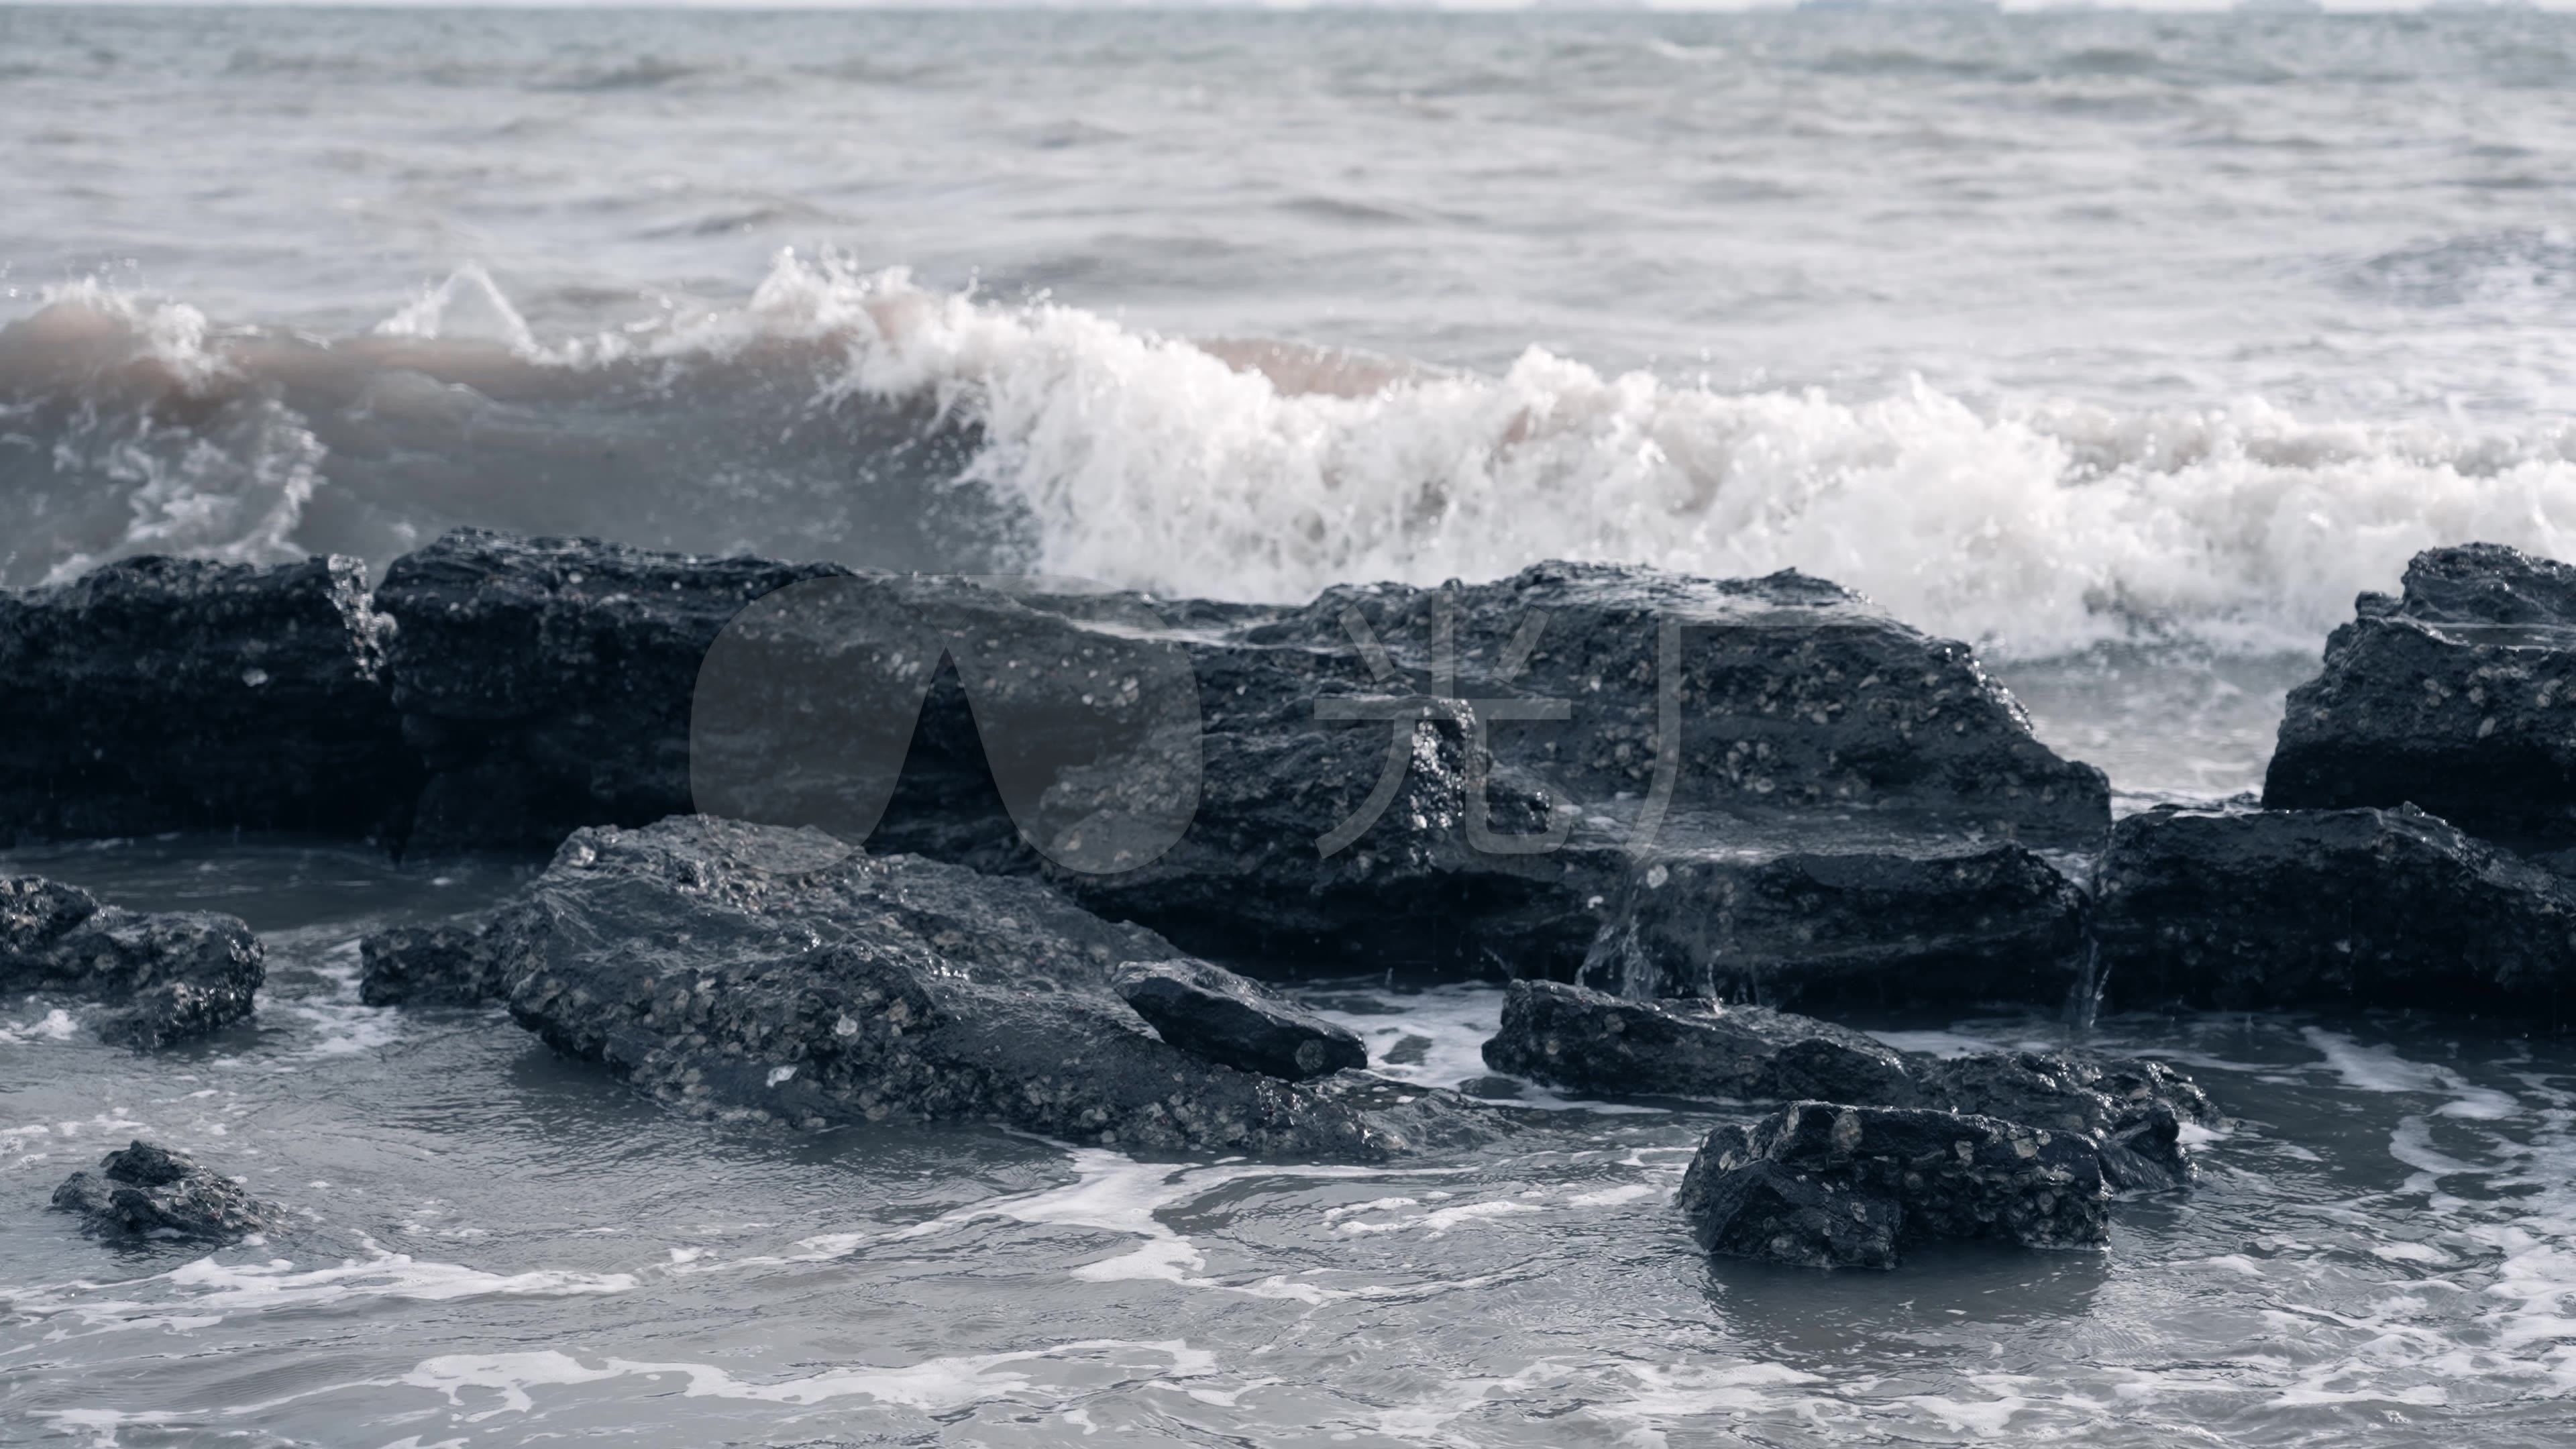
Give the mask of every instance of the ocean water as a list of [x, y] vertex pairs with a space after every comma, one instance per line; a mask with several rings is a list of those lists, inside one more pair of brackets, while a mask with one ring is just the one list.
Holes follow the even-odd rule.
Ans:
[[[0, 9], [0, 585], [36, 584], [133, 552], [391, 558], [458, 522], [900, 568], [1050, 571], [1173, 594], [1292, 600], [1344, 579], [1494, 577], [1548, 556], [1637, 561], [1717, 575], [1803, 567], [1981, 650], [2063, 751], [2105, 765], [2128, 803], [2256, 788], [2286, 691], [2363, 589], [2389, 589], [2416, 548], [2477, 537], [2563, 555], [2576, 520], [2576, 17], [2515, 13], [2404, 16], [449, 12]], [[974, 1128], [856, 1127], [807, 1136], [667, 1115], [488, 1012], [366, 1008], [354, 992], [360, 934], [493, 902], [529, 869], [515, 859], [396, 864], [336, 847], [169, 839], [13, 852], [5, 859], [137, 906], [232, 909], [267, 936], [273, 971], [257, 1025], [151, 1060], [98, 1045], [78, 1002], [0, 999], [0, 1444], [325, 1446], [950, 1444], [1763, 1445], [1930, 1443], [2558, 1445], [2576, 1435], [2576, 1048], [2501, 1024], [2364, 1013], [2120, 1018], [2096, 1041], [2174, 1059], [2231, 1113], [2188, 1197], [2123, 1203], [2107, 1253], [1925, 1253], [1894, 1276], [1787, 1273], [1697, 1256], [1668, 1203], [1697, 1138], [1740, 1107], [1525, 1097], [1496, 1146], [1376, 1170], [1142, 1161]], [[291, 1232], [217, 1253], [105, 1251], [41, 1208], [56, 1181], [140, 1132], [193, 1149], [299, 1212]], [[1498, 990], [1377, 980], [1301, 987], [1369, 1038], [1379, 1071], [1426, 1084], [1476, 1077]], [[2003, 1013], [1867, 1023], [1910, 1047], [2059, 1040], [2055, 1021]]]
[[[358, 933], [489, 903], [515, 878], [503, 863], [407, 867], [332, 848], [143, 842], [16, 853], [6, 864], [81, 881], [137, 905], [231, 909], [264, 932], [273, 972], [258, 1022], [196, 1048], [144, 1059], [90, 1040], [84, 1007], [33, 998], [0, 1003], [0, 1444], [161, 1446], [838, 1445], [1692, 1446], [2077, 1442], [2095, 1445], [2565, 1445], [2576, 1418], [2576, 1046], [2389, 1015], [2123, 1017], [2101, 1025], [2098, 1046], [2156, 1051], [2191, 1071], [2236, 1119], [2201, 1145], [2206, 1180], [2186, 1197], [2123, 1202], [2104, 1252], [1922, 1251], [1893, 1273], [1824, 1274], [1705, 1259], [1669, 1206], [1700, 1136], [1751, 1111], [1713, 1103], [1608, 1104], [1526, 1092], [1514, 1129], [1489, 1148], [1369, 1168], [1136, 1159], [973, 1127], [853, 1126], [815, 1134], [677, 1117], [552, 1054], [498, 1011], [374, 1009], [355, 1001]], [[41, 1207], [55, 1182], [138, 1133], [188, 1145], [296, 1213], [289, 1232], [234, 1248], [111, 1253]], [[1485, 1074], [1475, 1050], [1499, 1018], [1499, 987], [1309, 982], [1307, 997], [1363, 1034], [1382, 1073], [1439, 1085]], [[1914, 1050], [2058, 1042], [2054, 1020], [2007, 1015], [1874, 1023]]]
[[1795, 566], [1859, 587], [1920, 626], [1979, 644], [2034, 704], [2044, 733], [2141, 794], [2225, 795], [2257, 784], [2279, 700], [2362, 589], [2391, 587], [2414, 549], [2478, 537], [2564, 554], [2576, 514], [2576, 246], [2566, 199], [2576, 176], [2576, 21], [2557, 15], [802, 13], [8, 9], [0, 18], [0, 583], [31, 583], [144, 549], [261, 560], [329, 549], [382, 562], [457, 522], [906, 568], [1029, 569], [1175, 593], [1291, 600], [1343, 579], [1493, 577], [1550, 555], [1634, 561], [1725, 576]]

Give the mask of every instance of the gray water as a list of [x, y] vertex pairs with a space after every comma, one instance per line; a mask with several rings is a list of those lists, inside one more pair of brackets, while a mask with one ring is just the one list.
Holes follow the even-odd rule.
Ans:
[[[1898, 1272], [1824, 1274], [1705, 1259], [1669, 1206], [1698, 1137], [1749, 1112], [1714, 1104], [1585, 1102], [1529, 1087], [1492, 1148], [1374, 1168], [1145, 1161], [973, 1127], [851, 1126], [815, 1134], [675, 1116], [547, 1050], [498, 1011], [370, 1009], [354, 999], [357, 934], [495, 900], [524, 866], [393, 867], [355, 853], [178, 840], [15, 854], [5, 864], [78, 881], [136, 906], [232, 909], [262, 929], [273, 955], [259, 1019], [195, 1049], [142, 1059], [87, 1039], [82, 1006], [29, 998], [0, 1004], [0, 1443], [507, 1446], [593, 1438], [652, 1444], [1724, 1445], [2077, 1439], [2096, 1445], [2405, 1443], [2562, 1444], [2576, 1429], [2576, 1048], [2490, 1026], [2367, 1015], [2192, 1016], [2108, 1021], [2098, 1044], [2159, 1053], [2192, 1071], [2235, 1120], [2201, 1145], [2206, 1181], [2188, 1196], [2120, 1203], [2107, 1250], [1918, 1252]], [[112, 1253], [42, 1206], [59, 1178], [138, 1133], [190, 1146], [296, 1213], [292, 1229], [240, 1248]], [[1477, 1077], [1501, 997], [1490, 985], [1391, 990], [1384, 981], [1308, 983], [1306, 995], [1367, 1036], [1379, 1071], [1420, 1084]], [[1940, 1050], [2060, 1039], [2043, 1018], [1878, 1022], [1898, 1045]]]
[[32, 583], [142, 550], [261, 560], [337, 550], [382, 563], [456, 522], [903, 568], [1045, 571], [1180, 594], [1294, 600], [1346, 579], [1495, 577], [1551, 555], [1649, 563], [1720, 576], [1798, 566], [1868, 591], [1912, 623], [1977, 644], [2036, 701], [2043, 733], [2145, 795], [2225, 795], [2258, 783], [2279, 700], [2362, 589], [2388, 589], [2415, 549], [2474, 537], [2576, 553], [2576, 238], [2576, 18], [2561, 15], [788, 13], [7, 9], [0, 17], [0, 583]]
[[[335, 549], [382, 563], [456, 522], [905, 568], [1036, 569], [1173, 593], [1283, 600], [1347, 579], [1489, 577], [1556, 555], [1732, 575], [1795, 565], [1864, 588], [1913, 623], [1978, 644], [2062, 751], [2106, 766], [2127, 805], [2258, 785], [2281, 705], [2359, 589], [2390, 587], [2415, 548], [2480, 537], [2571, 555], [2576, 20], [2565, 16], [824, 14], [0, 9], [0, 584], [25, 585], [147, 550], [261, 561]], [[2188, 1197], [2123, 1203], [2104, 1253], [1922, 1253], [1895, 1275], [1783, 1273], [1694, 1253], [1668, 1199], [1719, 1104], [1577, 1102], [1528, 1087], [1495, 1147], [1369, 1171], [1133, 1160], [970, 1127], [856, 1126], [810, 1136], [667, 1115], [489, 1012], [365, 1008], [355, 997], [358, 936], [499, 899], [526, 861], [395, 865], [337, 848], [178, 839], [10, 855], [130, 906], [235, 910], [267, 936], [273, 973], [255, 1026], [148, 1060], [98, 1045], [77, 1002], [0, 1000], [0, 1442], [131, 1445], [1030, 1443], [1625, 1445], [2080, 1439], [2089, 1444], [2565, 1443], [2576, 1431], [2576, 1050], [2499, 1024], [2357, 1014], [2116, 1019], [2097, 1038], [2185, 1065], [2233, 1117]], [[110, 1253], [42, 1209], [53, 1184], [138, 1133], [190, 1147], [298, 1212], [291, 1231], [223, 1252]], [[1420, 1084], [1478, 1077], [1498, 991], [1374, 980], [1301, 987], [1370, 1038], [1379, 1071]], [[1909, 1047], [2057, 1040], [2051, 1021], [2008, 1015], [1868, 1022]]]

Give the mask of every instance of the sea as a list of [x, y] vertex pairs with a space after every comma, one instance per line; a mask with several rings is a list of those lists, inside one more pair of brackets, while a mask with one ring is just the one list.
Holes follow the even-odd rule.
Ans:
[[[2415, 550], [2474, 539], [2576, 553], [2576, 15], [2465, 7], [2413, 14], [1833, 11], [169, 9], [0, 7], [0, 586], [42, 585], [131, 554], [389, 560], [459, 524], [905, 570], [1062, 574], [1162, 596], [1296, 602], [1343, 581], [1486, 579], [1559, 557], [1732, 577], [1800, 568], [1974, 648], [2057, 749], [2107, 769], [2122, 810], [2258, 791], [2283, 702], [2362, 591], [2393, 589]], [[2576, 1425], [2576, 1048], [2507, 1023], [2354, 1011], [2114, 1017], [2090, 1044], [2166, 1056], [2227, 1108], [2190, 1195], [2122, 1204], [2107, 1252], [1926, 1252], [1891, 1274], [1792, 1273], [1698, 1256], [1669, 1204], [1695, 1142], [1739, 1105], [1528, 1096], [1497, 1145], [1372, 1169], [1134, 1158], [967, 1126], [862, 1125], [814, 1134], [670, 1116], [486, 1011], [371, 1009], [355, 996], [359, 934], [488, 906], [526, 879], [528, 860], [391, 861], [332, 843], [183, 838], [21, 849], [0, 859], [140, 907], [234, 910], [267, 936], [272, 974], [257, 1026], [149, 1059], [98, 1044], [80, 1002], [0, 998], [0, 1445], [1056, 1445], [2567, 1444]], [[294, 1229], [236, 1249], [108, 1251], [43, 1209], [54, 1182], [137, 1134], [189, 1148], [298, 1212]], [[1381, 977], [1300, 983], [1408, 1083], [1479, 1077], [1498, 987]], [[1863, 1023], [1924, 1050], [2064, 1041], [2063, 1022], [2004, 1009]]]

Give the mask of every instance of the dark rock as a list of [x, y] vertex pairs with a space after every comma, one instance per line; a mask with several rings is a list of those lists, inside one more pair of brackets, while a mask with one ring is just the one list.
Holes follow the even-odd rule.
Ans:
[[85, 1231], [114, 1240], [180, 1239], [204, 1242], [230, 1242], [277, 1227], [285, 1218], [283, 1210], [253, 1198], [236, 1183], [198, 1164], [191, 1156], [136, 1139], [126, 1148], [106, 1154], [97, 1172], [77, 1171], [56, 1189], [50, 1202], [53, 1209], [81, 1214]]
[[[1247, 960], [1334, 961], [1381, 970], [1393, 967], [1447, 973], [1569, 975], [1598, 926], [1598, 905], [1627, 863], [1614, 838], [1587, 831], [1550, 855], [1496, 855], [1476, 849], [1469, 836], [1469, 807], [1488, 762], [1473, 746], [1473, 712], [1422, 696], [1379, 703], [1410, 712], [1407, 768], [1381, 814], [1347, 846], [1323, 856], [1316, 841], [1364, 813], [1389, 753], [1389, 729], [1318, 728], [1313, 708], [1339, 694], [1314, 696], [1255, 718], [1220, 716], [1200, 743], [1204, 787], [1188, 830], [1171, 849], [1131, 870], [1100, 876], [1050, 869], [1049, 878], [1102, 914], [1147, 922], [1195, 951]], [[1071, 772], [1049, 792], [1049, 803], [1074, 814], [1152, 774], [1154, 761], [1131, 758]], [[1485, 820], [1497, 831], [1528, 834], [1548, 823], [1547, 803], [1537, 792], [1484, 776]]]
[[2213, 814], [2161, 809], [2122, 820], [2098, 874], [2094, 930], [2107, 998], [2125, 1007], [2178, 1003], [2234, 1009], [2284, 1006], [2408, 1004], [2459, 1008], [2510, 1001], [2555, 1020], [2576, 959], [2576, 885], [2420, 811], [2401, 808]]
[[1914, 1101], [1914, 1087], [1899, 1053], [1865, 1035], [1827, 1022], [1753, 1006], [1690, 1000], [1635, 1001], [1565, 984], [1524, 980], [1508, 985], [1499, 1033], [1482, 1048], [1490, 1068], [1577, 1090], [1618, 1094], [1665, 1094], [1770, 1101], [1809, 1098], [1855, 1103], [1902, 1104]]
[[0, 593], [0, 674], [11, 686], [0, 700], [0, 839], [109, 836], [210, 828], [287, 829], [388, 836], [398, 830], [418, 784], [379, 673], [387, 623], [369, 609], [363, 569], [355, 560], [336, 558], [265, 568], [145, 556], [107, 564], [69, 583]]
[[439, 850], [484, 846], [554, 847], [575, 827], [592, 824], [642, 824], [689, 808], [689, 709], [700, 663], [720, 630], [752, 598], [837, 568], [659, 553], [588, 541], [520, 538], [461, 528], [390, 566], [374, 605], [398, 624], [386, 661], [402, 732], [428, 770], [413, 827], [413, 848]]
[[1545, 562], [1496, 583], [1424, 589], [1382, 584], [1331, 589], [1307, 607], [1243, 632], [1245, 642], [1312, 650], [1360, 681], [1347, 615], [1355, 609], [1407, 679], [1419, 676], [1432, 696], [1463, 695], [1489, 707], [1494, 702], [1573, 701], [1565, 720], [1516, 720], [1492, 733], [1498, 765], [1532, 770], [1564, 798], [1596, 803], [1654, 788], [1662, 701], [1657, 693], [1665, 624], [1675, 625], [1680, 742], [1671, 808], [1759, 818], [1851, 811], [1917, 816], [2034, 839], [2090, 840], [2107, 823], [2107, 784], [2099, 770], [2060, 759], [2031, 736], [2025, 714], [1959, 644], [1925, 637], [1850, 590], [1791, 571], [1751, 580], [1708, 580], [1631, 566]]
[[369, 1005], [467, 1005], [506, 999], [505, 963], [486, 933], [468, 924], [396, 928], [361, 940], [361, 1000]]
[[[542, 840], [576, 823], [637, 822], [686, 808], [831, 832], [991, 870], [1036, 871], [1101, 913], [1143, 921], [1198, 951], [1568, 976], [1600, 926], [1600, 909], [1647, 845], [1641, 815], [1683, 834], [1759, 818], [1779, 828], [1831, 814], [1881, 826], [2073, 843], [2091, 839], [2108, 820], [2100, 772], [2056, 758], [1961, 647], [1924, 638], [1842, 589], [1794, 575], [1723, 583], [1606, 566], [1545, 565], [1490, 586], [1334, 590], [1302, 610], [1220, 606], [673, 555], [461, 531], [394, 565], [378, 599], [402, 623], [391, 670], [406, 729], [434, 771], [417, 828], [423, 844]], [[1674, 620], [1672, 709], [1682, 725], [1668, 780], [1657, 772], [1662, 619]]]
[[2212, 1123], [2218, 1119], [2205, 1093], [2192, 1080], [2160, 1062], [2129, 1059], [2097, 1060], [2054, 1053], [2020, 1051], [1977, 1053], [1949, 1060], [1913, 1059], [1910, 1065], [1923, 1105], [2084, 1136], [2099, 1148], [2104, 1175], [2114, 1189], [2153, 1191], [2187, 1186], [2197, 1174], [2194, 1162], [2180, 1139], [2183, 1123]]
[[1207, 1061], [1157, 1037], [1109, 985], [1119, 965], [1173, 959], [1178, 951], [1151, 931], [1100, 921], [1037, 880], [995, 877], [914, 857], [867, 856], [816, 830], [753, 826], [693, 815], [639, 830], [577, 831], [523, 898], [497, 911], [481, 931], [514, 1016], [565, 1054], [600, 1062], [635, 1085], [686, 1109], [814, 1125], [892, 1115], [1003, 1122], [1030, 1131], [1141, 1150], [1223, 1150], [1263, 1155], [1370, 1159], [1429, 1139], [1468, 1133], [1462, 1104], [1412, 1088], [1379, 1104], [1367, 1087], [1283, 1082]]
[[2028, 848], [2006, 841], [1877, 836], [1798, 843], [1741, 831], [1703, 851], [1659, 857], [1626, 873], [1580, 971], [1583, 983], [1634, 997], [1719, 997], [1779, 1004], [2012, 1001], [2059, 1004], [2084, 976], [2083, 895], [2060, 872]]
[[1986, 1239], [2039, 1248], [2090, 1246], [2106, 1242], [2109, 1193], [2095, 1145], [2086, 1138], [1977, 1116], [1923, 1109], [1888, 1109], [1799, 1102], [1751, 1127], [1725, 1126], [1710, 1133], [1687, 1173], [1677, 1201], [1704, 1250], [1807, 1267], [1893, 1267], [1908, 1246], [1936, 1240]]
[[256, 991], [264, 980], [264, 950], [258, 938], [238, 918], [209, 912], [141, 913], [101, 904], [85, 890], [36, 877], [0, 879], [0, 992], [57, 991], [123, 1006], [100, 1027], [106, 1038], [147, 1051], [212, 1032], [251, 1015]]
[[[1949, 951], [1964, 975], [2060, 989], [2078, 930], [2074, 893], [2043, 864], [1996, 841], [2091, 843], [2107, 823], [2107, 791], [2098, 770], [2060, 760], [2031, 738], [2023, 714], [1959, 646], [1924, 638], [1841, 588], [1797, 575], [1714, 582], [1631, 568], [1546, 563], [1489, 586], [1341, 588], [1271, 621], [1242, 624], [1192, 653], [1204, 707], [1205, 794], [1188, 835], [1169, 853], [1135, 871], [1066, 885], [1102, 910], [1150, 922], [1201, 951], [1331, 955], [1563, 978], [1593, 945], [1608, 904], [1664, 860], [1724, 860], [1756, 839], [1786, 858], [1783, 897], [1825, 888], [1855, 900], [1842, 944], [1857, 962], [1903, 955], [1905, 937], [1941, 937], [1918, 955]], [[1391, 720], [1317, 726], [1319, 714], [1371, 706], [1407, 721], [1408, 766], [1374, 829], [1324, 855], [1317, 844], [1361, 810], [1389, 752]], [[1921, 899], [1967, 849], [1924, 841], [1978, 840], [1992, 857], [1970, 913]], [[1664, 620], [1674, 620], [1672, 709], [1682, 731], [1667, 776], [1658, 772]], [[1788, 957], [1799, 903], [1785, 898], [1776, 910], [1748, 908], [1742, 933]], [[1912, 895], [1913, 915], [1868, 912], [1857, 877], [1874, 874], [1890, 895]], [[1648, 930], [1640, 949], [1683, 970], [1684, 944]], [[1057, 788], [1068, 805], [1097, 787], [1078, 772]], [[1955, 878], [1936, 884], [1942, 899], [1962, 894]]]
[[1806, 1098], [1848, 1105], [1935, 1108], [1989, 1117], [2086, 1137], [2100, 1149], [2104, 1173], [2117, 1189], [2160, 1190], [2188, 1185], [2195, 1173], [2190, 1154], [2180, 1140], [2182, 1123], [2214, 1123], [2218, 1117], [2199, 1086], [2162, 1063], [2033, 1052], [1987, 1052], [1946, 1060], [1919, 1053], [1900, 1053], [1868, 1036], [1821, 1020], [1758, 1007], [1693, 1000], [1635, 1001], [1556, 983], [1521, 981], [1509, 985], [1499, 1032], [1483, 1049], [1493, 1069], [1576, 1090], [1609, 1095], [1662, 1094], [1770, 1101]]
[[2408, 565], [2401, 598], [2366, 592], [2356, 601], [2356, 617], [2329, 637], [2321, 676], [2291, 691], [2262, 797], [2274, 809], [2419, 806], [2467, 830], [2535, 848], [2576, 846], [2576, 603], [2576, 568], [2488, 543], [2425, 550]]
[[1112, 978], [1112, 988], [1168, 1042], [1216, 1062], [1294, 1082], [1368, 1064], [1367, 1048], [1355, 1034], [1237, 974], [1204, 962], [1182, 960], [1124, 965]]

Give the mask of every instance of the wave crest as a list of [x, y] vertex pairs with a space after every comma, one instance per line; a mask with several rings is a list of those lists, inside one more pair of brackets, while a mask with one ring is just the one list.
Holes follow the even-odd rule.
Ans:
[[1636, 562], [1719, 576], [1797, 567], [1862, 588], [1911, 621], [2009, 657], [2051, 657], [2112, 639], [2181, 638], [2230, 652], [2313, 651], [2361, 590], [2390, 587], [2416, 549], [2477, 537], [2564, 556], [2576, 510], [2576, 448], [2563, 424], [2511, 434], [2301, 418], [2251, 397], [2205, 409], [2123, 410], [2042, 397], [1975, 403], [1917, 382], [1871, 399], [1794, 389], [1730, 394], [1637, 372], [1612, 375], [1534, 347], [1496, 377], [1281, 342], [1182, 340], [1053, 301], [1014, 305], [920, 287], [904, 272], [783, 254], [746, 302], [580, 339], [540, 340], [485, 271], [468, 267], [410, 302], [369, 336], [321, 344], [263, 332], [216, 333], [191, 309], [73, 288], [0, 332], [0, 396], [11, 411], [0, 501], [26, 541], [8, 576], [59, 575], [116, 554], [156, 548], [255, 560], [325, 547], [385, 558], [454, 521], [929, 569], [1024, 567], [1175, 594], [1292, 601], [1344, 580], [1492, 578], [1546, 557]]

